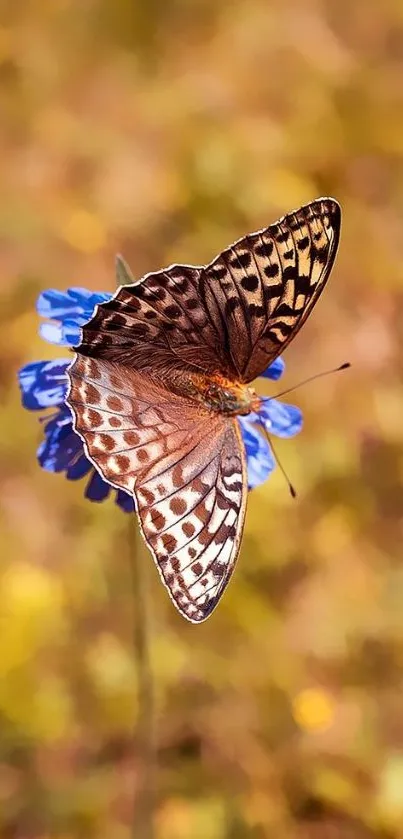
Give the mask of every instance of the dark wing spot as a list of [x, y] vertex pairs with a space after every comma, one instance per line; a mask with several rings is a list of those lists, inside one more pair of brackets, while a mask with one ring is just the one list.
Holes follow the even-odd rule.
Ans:
[[311, 259], [321, 264], [325, 264], [327, 260], [327, 256], [328, 250], [327, 246], [322, 247], [318, 248], [313, 245], [311, 247], [310, 255]]
[[216, 280], [222, 280], [226, 275], [227, 277], [228, 272], [227, 268], [225, 266], [221, 267], [215, 266], [217, 267], [211, 267], [209, 268], [209, 272], [212, 278]]
[[276, 236], [276, 241], [280, 244], [287, 242], [288, 239], [290, 234], [289, 233], [288, 231], [283, 231], [285, 232], [282, 232]]
[[192, 480], [190, 487], [191, 491], [195, 492], [202, 495], [210, 488], [208, 483], [203, 482], [200, 477], [197, 477]]
[[124, 442], [129, 446], [136, 446], [140, 441], [140, 436], [137, 432], [133, 431], [125, 431], [123, 434]]
[[170, 502], [170, 509], [174, 515], [183, 515], [186, 511], [187, 506], [185, 501], [180, 498], [173, 498]]
[[181, 465], [177, 464], [173, 469], [172, 474], [172, 482], [175, 488], [181, 487], [184, 483], [183, 470]]
[[164, 311], [164, 313], [168, 318], [172, 319], [176, 319], [180, 317], [181, 313], [181, 309], [177, 306], [172, 304], [172, 305], [167, 306]]
[[193, 536], [195, 532], [195, 528], [193, 524], [190, 522], [185, 522], [182, 526], [182, 530], [185, 536], [189, 538]]
[[157, 530], [161, 530], [165, 527], [166, 523], [166, 519], [161, 512], [155, 509], [151, 509], [150, 514], [150, 518], [152, 523], [156, 528]]
[[195, 511], [194, 509], [195, 514], [199, 520], [203, 523], [204, 523], [208, 520], [209, 516], [209, 512], [204, 502], [202, 502], [196, 506]]
[[177, 541], [174, 536], [168, 533], [164, 533], [161, 538], [163, 543], [164, 547], [168, 554], [172, 553], [176, 548], [177, 546]]
[[296, 281], [297, 277], [297, 270], [295, 266], [287, 266], [287, 267], [283, 269], [283, 278], [284, 282], [288, 280]]
[[310, 242], [309, 236], [305, 236], [299, 240], [297, 240], [297, 246], [300, 251], [305, 250], [308, 246]]
[[123, 407], [123, 403], [122, 402], [117, 396], [111, 395], [106, 398], [106, 403], [109, 409], [113, 411], [121, 411]]
[[150, 458], [149, 454], [146, 449], [143, 448], [138, 451], [137, 456], [139, 461], [143, 463], [144, 463], [148, 462]]
[[129, 469], [130, 465], [130, 458], [125, 455], [121, 454], [117, 454], [115, 458], [118, 467], [122, 472], [126, 472]]
[[310, 295], [313, 289], [311, 285], [310, 277], [303, 275], [299, 275], [296, 281], [296, 289], [298, 294], [302, 294], [306, 296]]
[[247, 268], [250, 266], [252, 257], [248, 250], [240, 253], [235, 253], [235, 255], [230, 261], [230, 265], [235, 268], [240, 266], [243, 268]]
[[106, 319], [107, 328], [112, 330], [116, 330], [126, 325], [126, 319], [123, 315], [119, 314], [113, 314], [110, 318]]
[[185, 304], [186, 308], [190, 310], [193, 310], [199, 307], [200, 303], [198, 299], [194, 297], [193, 297], [186, 299]]
[[87, 363], [88, 363], [88, 374], [90, 378], [97, 380], [101, 379], [102, 375], [99, 369], [97, 364], [91, 359], [89, 359]]
[[89, 383], [85, 383], [85, 399], [96, 405], [101, 401], [100, 393], [96, 387]]
[[212, 564], [210, 569], [215, 577], [220, 578], [224, 575], [226, 569], [225, 564], [225, 563], [220, 562], [216, 559]]
[[155, 497], [153, 492], [145, 488], [142, 488], [138, 491], [140, 492], [142, 497], [142, 501], [151, 506], [154, 502], [155, 501]]
[[[153, 299], [157, 299], [161, 301], [165, 300], [166, 296], [166, 291], [158, 285], [157, 286], [150, 284], [148, 287], [144, 286], [143, 294], [144, 298]], [[139, 286], [139, 291], [143, 287]]]
[[237, 297], [233, 297], [228, 299], [225, 305], [225, 313], [227, 316], [231, 315], [234, 310], [239, 307], [240, 307], [240, 302], [238, 298]]
[[255, 252], [257, 256], [262, 257], [270, 258], [272, 254], [274, 246], [272, 242], [264, 242], [261, 244], [255, 246]]
[[265, 275], [269, 278], [273, 278], [277, 276], [279, 273], [279, 268], [278, 264], [274, 263], [264, 267], [264, 271]]
[[115, 442], [113, 438], [113, 437], [108, 434], [104, 433], [103, 433], [99, 435], [99, 439], [102, 447], [107, 451], [110, 452], [115, 448]]
[[244, 289], [251, 292], [256, 291], [259, 285], [259, 280], [257, 276], [258, 275], [250, 274], [241, 279], [241, 284]]
[[102, 425], [102, 419], [101, 414], [97, 411], [93, 409], [88, 409], [88, 419], [89, 423], [92, 428]]

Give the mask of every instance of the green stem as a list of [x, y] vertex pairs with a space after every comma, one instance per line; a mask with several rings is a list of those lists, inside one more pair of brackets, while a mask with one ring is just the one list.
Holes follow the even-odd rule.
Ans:
[[151, 563], [137, 523], [134, 519], [131, 523], [132, 537], [129, 542], [132, 547], [131, 564], [133, 577], [134, 627], [133, 641], [137, 667], [138, 691], [137, 743], [141, 774], [133, 822], [133, 839], [154, 839], [155, 778], [156, 760], [155, 715], [155, 702], [152, 670], [150, 657], [151, 637], [150, 604], [150, 587], [149, 572]]

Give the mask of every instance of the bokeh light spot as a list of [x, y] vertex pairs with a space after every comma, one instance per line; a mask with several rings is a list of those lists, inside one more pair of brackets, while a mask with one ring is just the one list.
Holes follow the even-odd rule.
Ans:
[[300, 692], [294, 699], [292, 705], [294, 718], [299, 727], [308, 732], [324, 731], [331, 726], [334, 720], [335, 712], [335, 702], [332, 696], [325, 690], [318, 688], [309, 688]]
[[106, 244], [106, 232], [105, 227], [99, 216], [84, 209], [76, 209], [64, 222], [61, 228], [61, 237], [73, 248], [84, 253], [93, 253], [101, 249]]

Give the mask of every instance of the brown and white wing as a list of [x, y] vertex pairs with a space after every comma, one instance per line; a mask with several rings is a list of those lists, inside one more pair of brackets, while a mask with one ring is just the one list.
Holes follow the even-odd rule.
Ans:
[[82, 438], [90, 460], [108, 482], [133, 494], [135, 498], [143, 535], [157, 565], [162, 578], [177, 608], [189, 620], [197, 623], [208, 617], [217, 604], [232, 574], [239, 550], [244, 521], [247, 489], [246, 470], [242, 440], [237, 422], [208, 412], [183, 397], [171, 395], [167, 390], [143, 374], [113, 363], [77, 355], [69, 370], [70, 389], [67, 399], [73, 413], [76, 430]]
[[[260, 374], [283, 351], [300, 329], [323, 290], [335, 259], [340, 234], [341, 212], [337, 201], [323, 197], [291, 213], [265, 229], [246, 236], [224, 251], [206, 267], [173, 265], [164, 270], [146, 275], [141, 281], [121, 286], [111, 300], [98, 306], [95, 315], [84, 328], [79, 351], [84, 355], [119, 362], [156, 375], [168, 368], [200, 370], [204, 373], [220, 372], [227, 377], [248, 382]], [[119, 262], [119, 278], [131, 281], [123, 263]]]
[[[84, 355], [122, 363], [156, 376], [161, 375], [168, 369], [189, 369], [207, 374], [219, 371], [228, 376], [235, 374], [220, 325], [213, 322], [200, 296], [200, 279], [202, 268], [183, 265], [173, 265], [168, 268], [145, 276], [140, 281], [121, 286], [110, 301], [99, 305], [90, 321], [83, 327], [81, 343], [77, 349]], [[118, 279], [130, 277], [122, 260], [118, 258]]]
[[239, 378], [246, 382], [252, 381], [281, 353], [301, 328], [326, 284], [337, 252], [341, 221], [340, 207], [333, 198], [321, 198], [291, 213], [265, 229], [246, 236], [224, 251], [203, 271], [200, 280], [200, 294], [214, 324], [226, 330], [228, 351]]

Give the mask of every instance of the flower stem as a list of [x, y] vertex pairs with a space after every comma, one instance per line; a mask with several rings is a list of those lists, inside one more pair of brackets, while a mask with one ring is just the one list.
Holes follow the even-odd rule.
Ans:
[[131, 567], [133, 576], [134, 612], [133, 642], [136, 659], [138, 683], [138, 694], [137, 741], [140, 769], [140, 777], [133, 821], [133, 839], [154, 839], [155, 778], [156, 760], [155, 715], [155, 703], [153, 679], [150, 655], [151, 637], [149, 572], [151, 564], [137, 523], [133, 516], [130, 524], [132, 537], [129, 542], [132, 546], [131, 559]]

